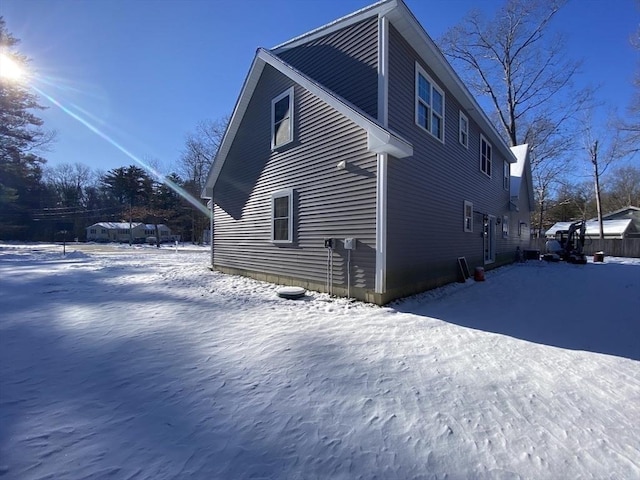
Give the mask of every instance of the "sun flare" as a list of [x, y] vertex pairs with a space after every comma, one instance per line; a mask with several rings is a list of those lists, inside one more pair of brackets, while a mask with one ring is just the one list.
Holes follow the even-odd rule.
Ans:
[[4, 78], [10, 80], [18, 80], [24, 76], [24, 70], [10, 57], [6, 54], [0, 52], [0, 78]]

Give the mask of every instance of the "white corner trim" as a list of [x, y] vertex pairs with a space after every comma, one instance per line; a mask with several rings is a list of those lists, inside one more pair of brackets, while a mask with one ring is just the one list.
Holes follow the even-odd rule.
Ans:
[[388, 46], [389, 19], [380, 13], [378, 21], [378, 120], [384, 127], [388, 127], [388, 71], [389, 69], [388, 60], [389, 51]]
[[386, 153], [379, 153], [377, 160], [377, 175], [376, 216], [376, 259], [375, 292], [381, 294], [386, 292], [387, 250], [387, 170], [388, 158]]

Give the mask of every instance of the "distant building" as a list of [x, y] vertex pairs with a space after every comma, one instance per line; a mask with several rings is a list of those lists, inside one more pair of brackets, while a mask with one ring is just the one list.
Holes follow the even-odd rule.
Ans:
[[[603, 215], [603, 235], [605, 239], [640, 238], [640, 207], [629, 206], [613, 212]], [[586, 222], [586, 236], [594, 238], [599, 238], [600, 232], [600, 226], [597, 218], [592, 218]], [[546, 238], [551, 238], [555, 237], [557, 231], [567, 230], [572, 222], [558, 222], [545, 232]]]
[[610, 220], [629, 220], [631, 221], [625, 233], [625, 238], [640, 238], [640, 207], [628, 206], [607, 214], [603, 215], [603, 220], [607, 221]]
[[[148, 238], [153, 237], [155, 242], [156, 230], [155, 224], [147, 224], [136, 222], [131, 223], [127, 222], [98, 222], [86, 228], [87, 237], [87, 241], [104, 242], [114, 242], [127, 243], [131, 241], [135, 243], [144, 243]], [[173, 240], [170, 229], [165, 224], [159, 224], [158, 229], [161, 243], [168, 242]]]
[[[623, 219], [621, 220], [603, 220], [603, 234], [605, 239], [618, 239], [627, 238], [629, 229], [631, 225], [631, 219]], [[586, 229], [585, 233], [587, 237], [595, 238], [599, 238], [600, 232], [599, 222], [596, 220], [590, 220], [586, 222]], [[554, 238], [557, 231], [567, 231], [573, 222], [558, 222], [545, 232], [546, 238]]]

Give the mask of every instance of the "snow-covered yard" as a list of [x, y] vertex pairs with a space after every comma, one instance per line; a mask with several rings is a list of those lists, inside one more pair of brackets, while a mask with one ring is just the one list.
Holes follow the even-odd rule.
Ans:
[[487, 272], [486, 281], [452, 285], [381, 308], [313, 293], [298, 302], [277, 298], [274, 285], [208, 271], [208, 251], [175, 251], [171, 248], [94, 248], [70, 245], [64, 258], [58, 245], [0, 245], [0, 479], [242, 479], [246, 478], [343, 479], [497, 479], [640, 478], [640, 259], [607, 258], [604, 264], [571, 265], [530, 262]]

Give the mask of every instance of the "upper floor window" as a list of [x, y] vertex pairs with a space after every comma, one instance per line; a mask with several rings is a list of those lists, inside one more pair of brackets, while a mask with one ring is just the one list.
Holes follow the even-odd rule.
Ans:
[[274, 148], [280, 147], [293, 141], [293, 120], [294, 90], [292, 86], [291, 88], [281, 94], [272, 100], [271, 107], [271, 124], [272, 128], [271, 137], [271, 147]]
[[460, 110], [459, 119], [459, 142], [466, 148], [468, 148], [469, 128], [469, 124], [468, 119], [464, 113]]
[[444, 143], [444, 92], [437, 86], [420, 66], [416, 63], [416, 80], [415, 91], [416, 105], [415, 120], [417, 124], [429, 132], [434, 136]]
[[480, 170], [490, 177], [491, 177], [492, 173], [492, 145], [481, 134], [480, 141]]
[[291, 243], [293, 240], [293, 190], [288, 189], [275, 192], [272, 195], [272, 229], [271, 240], [275, 243]]
[[503, 166], [503, 187], [505, 190], [509, 190], [510, 186], [510, 164], [506, 161], [504, 161]]

